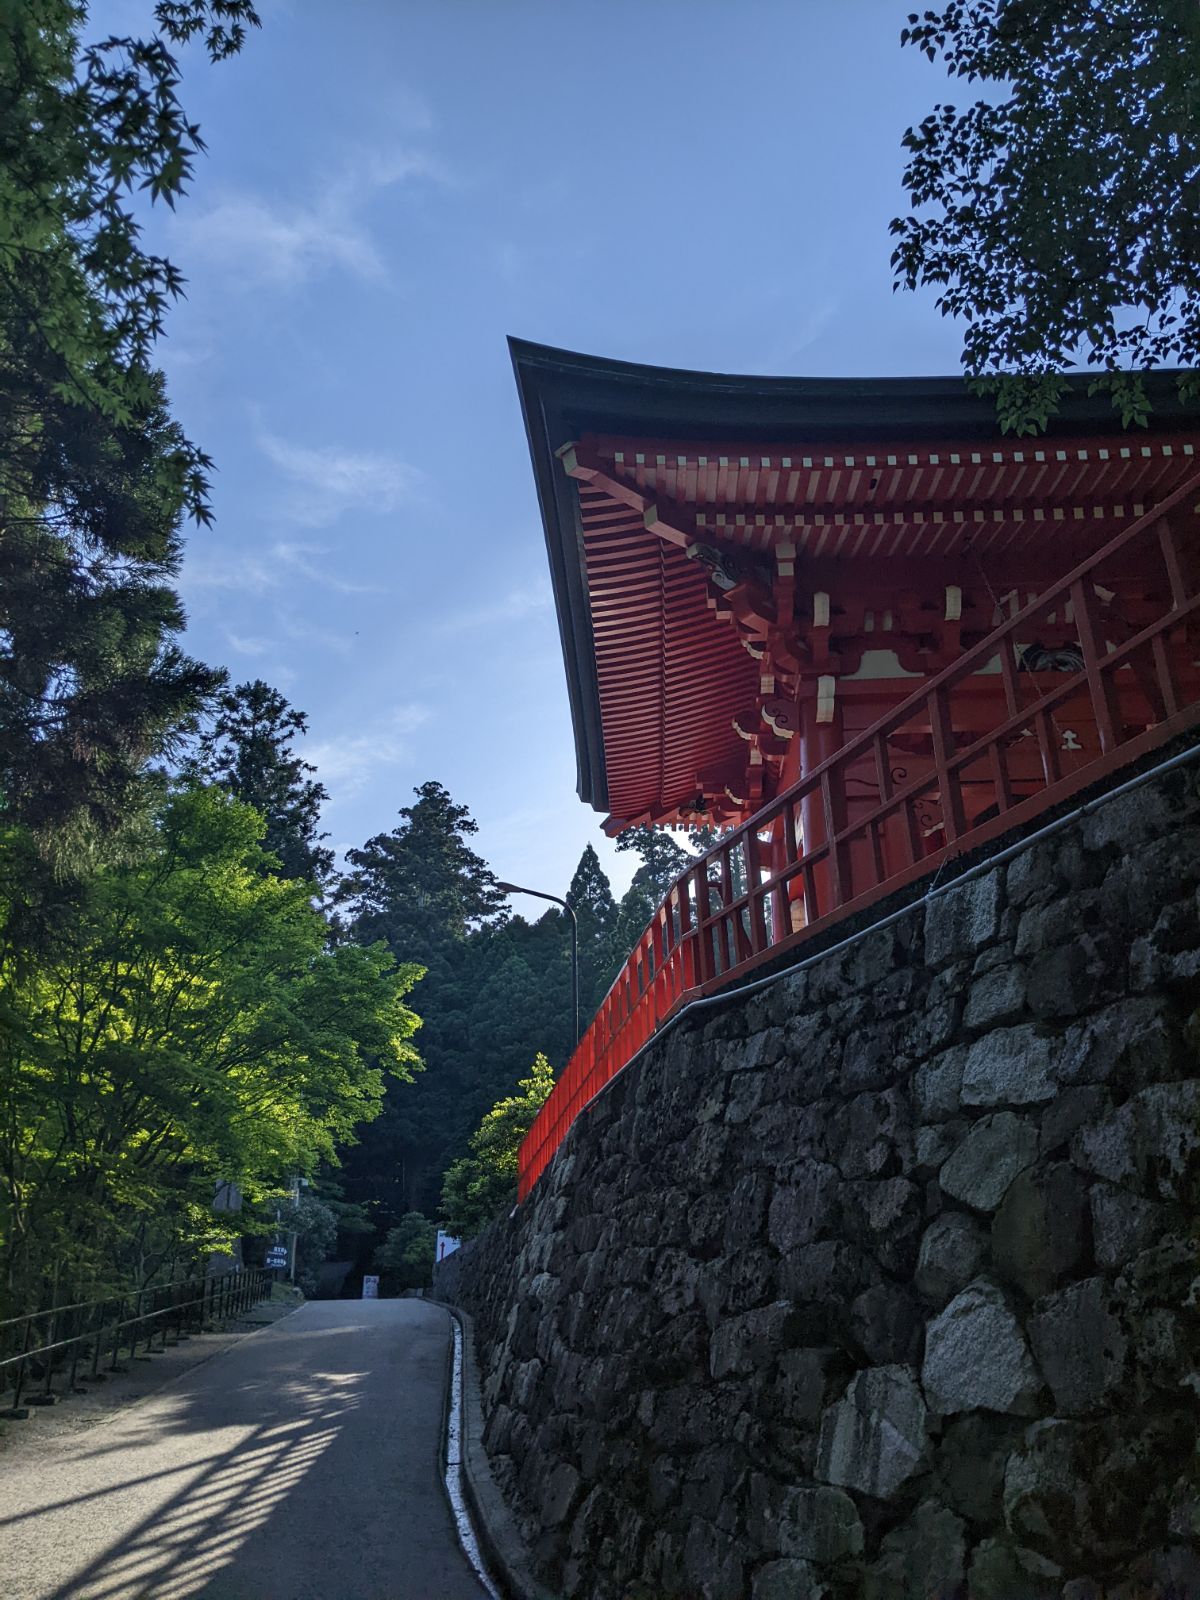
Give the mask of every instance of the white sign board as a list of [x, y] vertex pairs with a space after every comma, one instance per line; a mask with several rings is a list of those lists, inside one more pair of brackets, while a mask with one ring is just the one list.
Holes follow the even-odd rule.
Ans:
[[460, 1247], [461, 1239], [451, 1236], [443, 1230], [439, 1229], [437, 1233], [436, 1248], [436, 1260], [440, 1261]]
[[376, 1275], [365, 1275], [363, 1279], [362, 1292], [362, 1298], [378, 1298], [379, 1282], [379, 1277]]

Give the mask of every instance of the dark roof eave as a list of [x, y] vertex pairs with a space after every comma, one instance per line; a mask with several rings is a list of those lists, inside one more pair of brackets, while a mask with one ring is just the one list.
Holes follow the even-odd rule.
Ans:
[[[712, 374], [598, 358], [510, 338], [509, 345], [525, 422], [549, 558], [575, 738], [579, 797], [602, 812], [609, 809], [595, 654], [576, 499], [554, 453], [564, 444], [590, 432], [665, 439], [714, 438], [830, 441], [1001, 438], [992, 401], [971, 394], [963, 377], [873, 378], [799, 378]], [[1117, 429], [1109, 396], [1087, 394], [1095, 375], [1068, 375], [1068, 387], [1047, 436]], [[1180, 402], [1175, 371], [1162, 370], [1143, 375], [1153, 406], [1149, 432], [1198, 425], [1198, 411]]]

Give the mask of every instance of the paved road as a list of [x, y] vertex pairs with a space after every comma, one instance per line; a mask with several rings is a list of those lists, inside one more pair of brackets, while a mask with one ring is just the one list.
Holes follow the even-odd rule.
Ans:
[[486, 1600], [457, 1542], [440, 1479], [440, 1432], [450, 1329], [446, 1312], [415, 1299], [371, 1302], [317, 1302], [256, 1333], [110, 1421], [0, 1462], [0, 1594], [7, 1600], [378, 1600]]

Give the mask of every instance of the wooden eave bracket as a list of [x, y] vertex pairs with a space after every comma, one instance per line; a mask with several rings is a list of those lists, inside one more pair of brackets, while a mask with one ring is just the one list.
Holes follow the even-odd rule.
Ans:
[[647, 531], [684, 550], [698, 538], [695, 531], [689, 531], [662, 516], [657, 502], [633, 487], [614, 478], [604, 470], [597, 460], [576, 443], [567, 443], [556, 452], [567, 475], [603, 493], [640, 514]]

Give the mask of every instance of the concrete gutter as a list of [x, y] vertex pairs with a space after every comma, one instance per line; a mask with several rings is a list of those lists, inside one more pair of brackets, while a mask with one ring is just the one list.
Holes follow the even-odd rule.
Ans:
[[[528, 1552], [509, 1508], [493, 1478], [483, 1443], [483, 1421], [480, 1380], [475, 1355], [473, 1319], [456, 1306], [436, 1300], [455, 1322], [455, 1348], [451, 1355], [451, 1381], [447, 1388], [446, 1465], [448, 1491], [456, 1518], [460, 1515], [452, 1485], [456, 1454], [462, 1495], [488, 1574], [497, 1584], [505, 1600], [560, 1600], [534, 1576]], [[460, 1378], [456, 1388], [453, 1380], [456, 1367]]]

